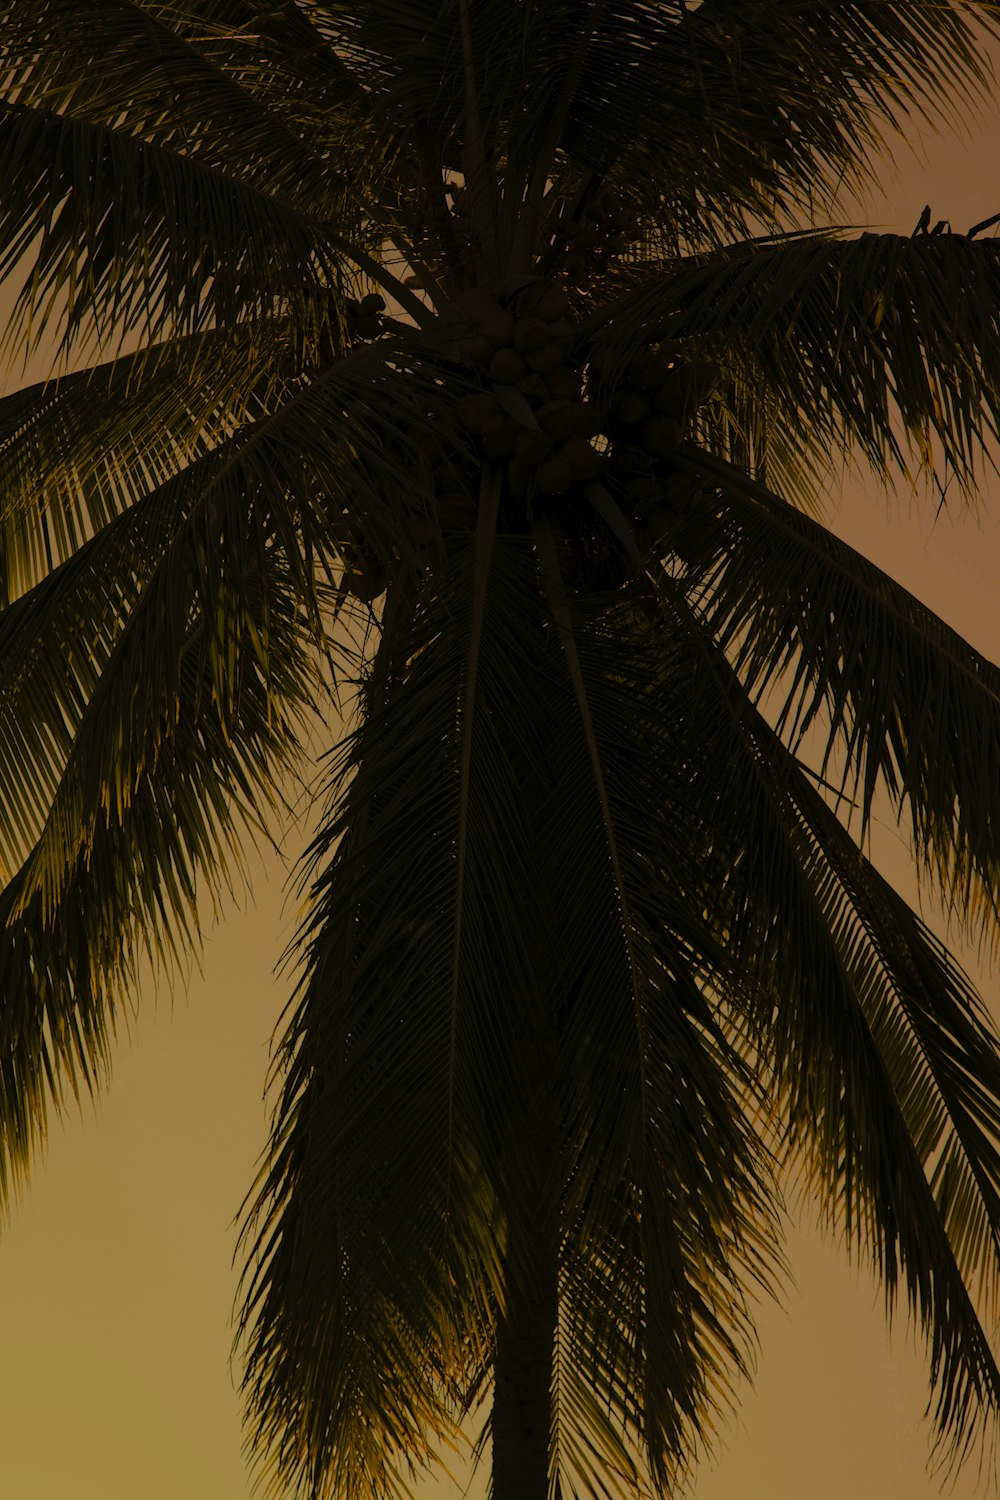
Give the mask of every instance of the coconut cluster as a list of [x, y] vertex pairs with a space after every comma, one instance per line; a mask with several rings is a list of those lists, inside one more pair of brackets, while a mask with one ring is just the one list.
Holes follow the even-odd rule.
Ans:
[[457, 404], [456, 416], [461, 427], [474, 438], [488, 458], [506, 463], [511, 496], [524, 502], [534, 494], [553, 496], [565, 494], [573, 484], [596, 477], [602, 461], [591, 440], [604, 430], [600, 412], [582, 393], [582, 377], [569, 363], [576, 336], [564, 293], [556, 287], [542, 281], [523, 291], [512, 307], [504, 307], [490, 292], [478, 289], [458, 294], [456, 301], [471, 322], [471, 331], [457, 342], [456, 354], [482, 371], [493, 388], [468, 395]]
[[618, 443], [642, 448], [655, 458], [667, 459], [676, 451], [692, 418], [714, 389], [718, 379], [718, 368], [709, 362], [693, 362], [684, 359], [682, 347], [677, 341], [666, 341], [657, 346], [645, 348], [629, 360], [621, 374], [613, 379], [611, 370], [597, 358], [591, 362], [589, 373], [592, 386], [607, 415], [609, 437]]
[[621, 371], [595, 357], [587, 372], [595, 397], [606, 413], [606, 429], [613, 446], [615, 475], [625, 482], [626, 502], [647, 551], [663, 543], [682, 556], [694, 525], [703, 520], [705, 482], [673, 462], [699, 408], [710, 398], [719, 381], [718, 367], [710, 361], [690, 358], [681, 342], [666, 340], [638, 351]]
[[632, 568], [610, 536], [600, 538], [574, 520], [576, 488], [603, 475], [648, 551], [662, 543], [683, 557], [690, 526], [704, 519], [703, 484], [673, 461], [690, 423], [716, 386], [719, 371], [709, 361], [693, 360], [681, 342], [667, 340], [645, 347], [625, 363], [610, 354], [580, 352], [567, 298], [559, 286], [541, 280], [505, 304], [483, 287], [460, 293], [454, 298], [466, 320], [451, 351], [476, 371], [479, 386], [452, 404], [442, 389], [438, 406], [400, 432], [399, 458], [412, 473], [411, 497], [401, 537], [356, 536], [346, 548], [343, 587], [360, 600], [371, 603], [385, 590], [384, 563], [391, 552], [430, 562], [443, 537], [475, 528], [482, 461], [504, 466], [507, 522], [520, 529], [534, 505], [549, 504], [583, 584], [597, 576], [623, 582]]
[[635, 234], [635, 226], [615, 193], [608, 189], [603, 189], [584, 203], [576, 216], [560, 228], [560, 268], [571, 286], [584, 286], [593, 275], [598, 275], [607, 263], [626, 251]]
[[327, 368], [341, 358], [349, 345], [380, 338], [383, 332], [382, 315], [386, 307], [385, 299], [379, 293], [370, 293], [360, 298], [345, 298], [343, 304], [343, 322], [340, 317], [338, 299], [330, 288], [315, 287], [306, 293], [306, 307], [294, 330], [291, 355], [287, 368], [289, 374], [296, 377], [315, 370]]
[[370, 293], [359, 299], [347, 298], [345, 306], [347, 331], [350, 341], [369, 341], [379, 338], [382, 333], [382, 317], [387, 305], [384, 297], [377, 293]]

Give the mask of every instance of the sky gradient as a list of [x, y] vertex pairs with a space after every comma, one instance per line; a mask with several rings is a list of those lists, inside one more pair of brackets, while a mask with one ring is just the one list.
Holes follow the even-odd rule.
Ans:
[[[236, 1286], [234, 1221], [265, 1139], [267, 1115], [262, 1095], [268, 1043], [287, 989], [270, 972], [295, 924], [294, 909], [282, 910], [286, 865], [271, 856], [262, 865], [256, 907], [233, 912], [207, 942], [203, 971], [185, 994], [143, 993], [138, 1022], [119, 1048], [112, 1087], [101, 1100], [53, 1126], [49, 1145], [0, 1237], [0, 1493], [15, 1500], [246, 1500], [252, 1489], [241, 1449], [239, 1409], [228, 1367], [231, 1310]], [[694, 1500], [869, 1500], [929, 1500], [939, 1489], [925, 1474], [929, 1432], [920, 1422], [926, 1398], [924, 1368], [903, 1323], [887, 1338], [879, 1295], [868, 1278], [806, 1226], [789, 1243], [796, 1280], [783, 1308], [763, 1308], [758, 1379], [722, 1438], [718, 1457], [698, 1473]], [[930, 505], [900, 493], [894, 503], [854, 482], [829, 518], [837, 531], [890, 572], [995, 660], [1000, 654], [1000, 482], [983, 495], [982, 515], [949, 514], [935, 522]], [[960, 230], [1000, 209], [1000, 122], [994, 112], [969, 137], [927, 142], [925, 158], [900, 155], [898, 173], [886, 172], [885, 202], [873, 201], [867, 218], [885, 228], [909, 231], [925, 202]], [[894, 830], [882, 828], [875, 837], [895, 877], [906, 864]], [[465, 1486], [429, 1483], [417, 1489], [418, 1500], [456, 1500]], [[950, 1493], [959, 1500], [983, 1493], [969, 1470]], [[470, 1500], [486, 1495], [483, 1474], [467, 1492]], [[986, 981], [994, 1012], [1000, 1011], [996, 980]]]

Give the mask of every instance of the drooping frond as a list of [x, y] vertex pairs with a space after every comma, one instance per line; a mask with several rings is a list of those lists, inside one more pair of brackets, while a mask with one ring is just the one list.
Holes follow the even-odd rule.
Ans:
[[[977, 994], [945, 950], [864, 858], [811, 781], [749, 701], [726, 660], [676, 595], [663, 603], [669, 632], [683, 626], [694, 659], [690, 676], [700, 681], [698, 774], [689, 781], [693, 813], [702, 809], [716, 832], [719, 879], [712, 892], [713, 916], [725, 928], [732, 969], [748, 981], [742, 993], [730, 990], [734, 1025], [758, 1067], [772, 1068], [783, 1123], [777, 1136], [784, 1149], [808, 1165], [810, 1185], [833, 1225], [860, 1254], [872, 1256], [891, 1308], [901, 1290], [927, 1336], [935, 1385], [934, 1410], [943, 1449], [959, 1460], [993, 1419], [1000, 1402], [1000, 1371], [986, 1330], [1000, 1291], [1000, 1242], [998, 1236], [1000, 1046]], [[978, 1280], [981, 1297], [974, 1303], [967, 1284]]]
[[[991, 461], [987, 449], [997, 438], [1000, 407], [1000, 331], [996, 311], [1000, 281], [1000, 248], [995, 241], [943, 235], [864, 234], [848, 241], [828, 234], [797, 234], [782, 239], [742, 245], [674, 267], [630, 293], [612, 325], [612, 343], [637, 342], [643, 330], [668, 318], [673, 336], [698, 339], [699, 347], [723, 360], [723, 374], [759, 429], [754, 435], [759, 464], [766, 464], [769, 439], [814, 452], [824, 466], [838, 464], [846, 451], [860, 452], [882, 479], [916, 464], [934, 476], [942, 492], [952, 480], [968, 491]], [[718, 453], [726, 454], [732, 399], [724, 387], [703, 413], [704, 437]]]
[[563, 1217], [563, 1307], [557, 1343], [554, 1437], [568, 1483], [582, 1482], [584, 1494], [614, 1495], [629, 1476], [611, 1441], [645, 1455], [653, 1483], [669, 1491], [710, 1438], [713, 1415], [729, 1396], [733, 1374], [752, 1364], [753, 1339], [747, 1285], [768, 1286], [777, 1261], [770, 1164], [743, 1113], [755, 1094], [750, 1075], [726, 1038], [702, 986], [709, 975], [729, 984], [727, 956], [697, 882], [680, 873], [705, 838], [683, 791], [687, 734], [674, 732], [687, 705], [664, 693], [664, 646], [629, 608], [573, 608], [552, 579], [553, 605], [563, 661], [562, 691], [553, 700], [550, 740], [551, 791], [537, 830], [564, 950], [554, 1000], [561, 1018], [554, 1084], [566, 1124]]
[[[444, 1419], [442, 1396], [489, 1333], [506, 1274], [518, 1274], [508, 1225], [522, 1184], [540, 1170], [532, 1068], [545, 1056], [554, 1115], [562, 1303], [554, 1432], [559, 1471], [609, 1493], [628, 1474], [627, 1454], [644, 1449], [661, 1481], [685, 1465], [691, 1439], [748, 1353], [749, 1321], [740, 1276], [766, 1278], [773, 1247], [767, 1168], [740, 1113], [750, 1078], [713, 1018], [697, 977], [725, 966], [699, 900], [665, 882], [660, 769], [672, 754], [651, 703], [642, 711], [651, 659], [601, 619], [572, 621], [564, 601], [548, 644], [530, 547], [499, 538], [487, 565], [481, 541], [461, 558], [443, 599], [417, 608], [410, 632], [395, 633], [393, 600], [363, 719], [336, 774], [339, 800], [318, 852], [335, 851], [317, 889], [304, 987], [284, 1041], [286, 1076], [275, 1147], [256, 1209], [257, 1270], [247, 1303], [248, 1379], [258, 1430], [276, 1456], [275, 1479], [313, 1494], [374, 1495], [406, 1458], [420, 1462]], [[387, 1383], [411, 1402], [405, 1412], [384, 1402]], [[447, 1265], [465, 1296], [438, 1279]]]
[[[0, 840], [8, 885], [10, 1068], [1, 1107], [6, 1159], [24, 1165], [32, 1113], [43, 1119], [47, 1092], [59, 1100], [80, 1071], [100, 1072], [105, 1023], [115, 994], [131, 984], [140, 955], [182, 958], [197, 937], [197, 895], [224, 891], [239, 865], [248, 827], [268, 819], [282, 770], [295, 757], [296, 719], [319, 690], [316, 659], [330, 571], [345, 549], [344, 498], [361, 496], [361, 537], [385, 514], [362, 497], [413, 482], [402, 455], [386, 451], [357, 472], [355, 440], [382, 407], [374, 374], [381, 357], [363, 349], [299, 389], [273, 414], [264, 413], [135, 497], [95, 529], [98, 511], [90, 509], [84, 536], [62, 561], [41, 557], [41, 578], [0, 612], [0, 784], [3, 788]], [[50, 395], [51, 474], [39, 473], [43, 502], [69, 536], [76, 484], [92, 468], [95, 436], [86, 422], [91, 386], [85, 377], [70, 377]], [[7, 452], [12, 503], [30, 503], [30, 476], [13, 434]], [[45, 1027], [67, 1035], [79, 1025], [90, 1039], [88, 1058], [46, 1040]], [[107, 899], [83, 899], [81, 892], [100, 878]], [[353, 379], [365, 392], [343, 408]], [[29, 492], [18, 500], [13, 479], [20, 474]], [[133, 391], [133, 414], [138, 423], [143, 404]], [[332, 439], [338, 419], [343, 427], [340, 447]], [[156, 367], [144, 371], [155, 390]]]
[[314, 217], [196, 158], [182, 158], [167, 148], [81, 117], [0, 101], [0, 276], [27, 269], [20, 296], [24, 323], [36, 338], [58, 329], [67, 348], [78, 336], [110, 342], [138, 329], [148, 337], [168, 328], [184, 331], [234, 323], [300, 291], [304, 271], [321, 284], [338, 288], [341, 260]]
[[243, 1314], [251, 1411], [260, 1446], [273, 1455], [275, 1490], [356, 1500], [394, 1491], [407, 1464], [425, 1464], [450, 1426], [468, 1369], [486, 1359], [499, 1277], [498, 1178], [517, 1171], [509, 1131], [520, 1091], [523, 1026], [531, 1021], [543, 936], [525, 920], [538, 885], [523, 851], [529, 842], [518, 776], [504, 754], [506, 715], [517, 707], [521, 663], [531, 651], [519, 638], [532, 631], [530, 551], [507, 545], [497, 557], [487, 508], [475, 543], [459, 555], [433, 595], [387, 602], [385, 632], [364, 697], [365, 713], [333, 770], [331, 812], [314, 852], [321, 867], [306, 937], [307, 970], [282, 1044], [283, 1090], [269, 1162], [250, 1225], [257, 1260]]
[[274, 403], [288, 380], [282, 378], [282, 356], [291, 354], [289, 330], [278, 322], [244, 326], [234, 334], [211, 332], [169, 342], [99, 367], [22, 389], [0, 401], [0, 524], [2, 528], [3, 598], [5, 603], [27, 591], [109, 522], [232, 435], [241, 422], [257, 421]]
[[[86, 643], [42, 630], [33, 651], [22, 641], [23, 683], [8, 678], [2, 707], [5, 809], [15, 839], [36, 823], [34, 842], [4, 886], [0, 960], [5, 998], [0, 1023], [0, 1155], [4, 1184], [45, 1129], [47, 1105], [105, 1072], [108, 1034], [123, 1003], [129, 1008], [143, 958], [173, 967], [197, 944], [199, 902], [231, 886], [248, 828], [274, 815], [280, 768], [295, 759], [297, 721], [305, 714], [313, 671], [305, 654], [302, 609], [294, 579], [259, 531], [248, 531], [239, 493], [216, 491], [181, 524], [141, 587], [131, 587], [124, 567], [114, 570], [117, 591], [103, 594], [105, 618]], [[18, 818], [22, 803], [45, 794], [40, 827], [34, 805]], [[88, 626], [79, 598], [67, 615]], [[115, 633], [106, 618], [118, 609], [124, 614]], [[56, 623], [59, 600], [47, 600]]]
[[703, 557], [692, 551], [693, 570], [705, 569], [701, 604], [706, 622], [719, 643], [732, 650], [738, 671], [750, 691], [777, 695], [779, 728], [791, 743], [812, 732], [821, 736], [821, 767], [837, 767], [847, 796], [860, 801], [860, 831], [864, 833], [876, 795], [888, 795], [900, 818], [908, 815], [916, 858], [937, 879], [953, 912], [968, 914], [988, 939], [995, 941], [998, 900], [1000, 806], [994, 769], [1000, 750], [1000, 672], [908, 592], [840, 539], [757, 483], [738, 478], [727, 465], [697, 459], [714, 490], [705, 500], [715, 519], [702, 537]]

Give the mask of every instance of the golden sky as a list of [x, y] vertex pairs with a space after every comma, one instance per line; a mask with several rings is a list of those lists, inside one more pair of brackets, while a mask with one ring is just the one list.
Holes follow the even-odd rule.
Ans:
[[[236, 1214], [266, 1135], [262, 1095], [268, 1041], [285, 992], [270, 971], [294, 925], [294, 914], [281, 912], [285, 869], [275, 857], [264, 865], [255, 908], [233, 913], [207, 945], [203, 975], [179, 996], [143, 994], [133, 1041], [119, 1047], [112, 1087], [96, 1106], [53, 1126], [49, 1147], [0, 1239], [0, 1498], [8, 1500], [248, 1500], [250, 1484], [242, 1454], [238, 1405], [228, 1369]], [[902, 1321], [889, 1342], [877, 1290], [810, 1229], [795, 1232], [790, 1248], [797, 1282], [783, 1309], [762, 1309], [759, 1378], [723, 1437], [719, 1457], [698, 1472], [694, 1500], [923, 1500], [939, 1492], [925, 1472], [929, 1435], [920, 1420], [927, 1394], [922, 1362]], [[930, 507], [849, 488], [832, 519], [836, 528], [994, 658], [1000, 657], [1000, 480], [985, 494], [981, 517], [951, 514], [936, 522]], [[896, 176], [887, 169], [885, 203], [871, 205], [871, 220], [908, 232], [925, 202], [960, 230], [1000, 209], [1000, 115], [993, 113], [967, 138], [927, 142], [924, 158], [900, 151]], [[464, 1486], [426, 1484], [417, 1500], [457, 1500]], [[951, 1492], [959, 1500], [982, 1493], [971, 1470]], [[470, 1500], [486, 1496], [482, 1474], [467, 1493]], [[891, 852], [895, 837], [884, 829], [880, 840]], [[997, 985], [986, 981], [998, 1015]]]

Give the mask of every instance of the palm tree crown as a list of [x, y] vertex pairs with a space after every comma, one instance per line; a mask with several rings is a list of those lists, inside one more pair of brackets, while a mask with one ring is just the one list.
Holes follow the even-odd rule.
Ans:
[[105, 1075], [112, 1031], [145, 954], [170, 963], [197, 943], [199, 906], [224, 895], [250, 839], [268, 828], [321, 723], [332, 727], [294, 989], [275, 1058], [280, 1095], [269, 1154], [247, 1206], [241, 1323], [251, 1441], [275, 1492], [363, 1500], [394, 1494], [483, 1403], [497, 1500], [670, 1491], [752, 1352], [752, 1293], [781, 1277], [781, 1184], [796, 1172], [847, 1244], [871, 1256], [892, 1306], [901, 1296], [926, 1331], [936, 1424], [946, 1453], [961, 1459], [1000, 1408], [1000, 1368], [986, 1332], [1000, 1289], [1000, 1049], [969, 978], [863, 852], [876, 797], [911, 827], [914, 857], [950, 907], [995, 942], [1000, 884], [1000, 671], [814, 518], [830, 465], [854, 450], [883, 478], [913, 472], [970, 490], [1000, 414], [1000, 249], [921, 221], [912, 238], [830, 229], [839, 190], [870, 177], [887, 136], [988, 83], [984, 40], [1000, 28], [1000, 7], [982, 0], [0, 0], [0, 272], [17, 290], [9, 349], [59, 337], [64, 374], [0, 401], [0, 1175], [21, 1173], [52, 1105]]

